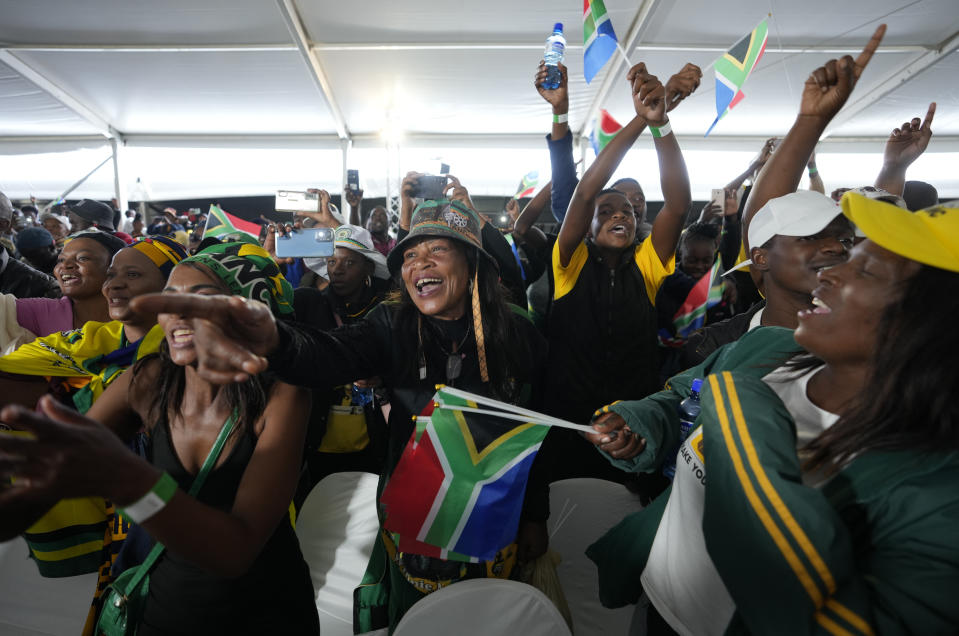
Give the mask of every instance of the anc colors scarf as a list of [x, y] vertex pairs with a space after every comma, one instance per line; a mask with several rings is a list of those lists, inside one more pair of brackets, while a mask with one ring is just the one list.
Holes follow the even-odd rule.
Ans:
[[233, 242], [214, 245], [208, 247], [194, 256], [184, 259], [183, 263], [198, 263], [207, 267], [228, 286], [233, 294], [262, 302], [270, 307], [273, 313], [281, 316], [293, 313], [293, 288], [283, 276], [278, 266], [269, 253], [259, 246], [246, 243]]
[[102, 323], [92, 321], [75, 330], [55, 333], [35, 340], [0, 358], [0, 371], [25, 375], [82, 379], [68, 381], [74, 388], [79, 387], [72, 397], [80, 413], [85, 413], [111, 382], [136, 361], [158, 351], [164, 337], [162, 330], [156, 325], [139, 341], [130, 344], [124, 335], [122, 322], [116, 321]]

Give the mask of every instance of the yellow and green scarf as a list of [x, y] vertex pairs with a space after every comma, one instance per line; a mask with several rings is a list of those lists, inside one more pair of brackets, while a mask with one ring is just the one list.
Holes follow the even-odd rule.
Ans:
[[23, 345], [13, 352], [0, 358], [0, 371], [25, 375], [70, 378], [69, 383], [75, 388], [80, 387], [72, 396], [79, 413], [85, 413], [111, 382], [128, 367], [145, 356], [157, 352], [164, 338], [162, 330], [155, 324], [140, 341], [129, 343], [123, 331], [123, 324], [118, 321], [103, 323], [91, 321], [85, 324], [79, 329], [51, 334]]

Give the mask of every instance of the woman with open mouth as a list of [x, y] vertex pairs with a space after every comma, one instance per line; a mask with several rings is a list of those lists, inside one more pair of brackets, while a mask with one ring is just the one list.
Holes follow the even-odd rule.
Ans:
[[77, 233], [68, 238], [59, 256], [53, 272], [63, 295], [60, 299], [38, 298], [16, 299], [17, 319], [19, 325], [39, 337], [78, 328], [89, 321], [106, 322], [110, 320], [106, 299], [101, 292], [111, 260], [115, 254], [126, 246], [122, 240], [104, 232], [95, 230]]
[[[269, 633], [280, 613], [285, 634], [316, 634], [319, 630], [310, 577], [289, 520], [289, 507], [299, 475], [310, 400], [308, 392], [283, 383], [267, 373], [227, 387], [212, 384], [197, 374], [196, 337], [190, 320], [168, 311], [157, 316], [162, 343], [157, 354], [145, 357], [121, 375], [93, 405], [85, 418], [44, 397], [39, 404], [44, 414], [73, 422], [83, 433], [67, 445], [77, 453], [71, 467], [66, 489], [47, 490], [61, 496], [101, 495], [118, 504], [122, 517], [133, 522], [166, 547], [150, 572], [149, 595], [137, 628], [137, 634], [198, 633]], [[181, 262], [172, 270], [164, 292], [191, 295], [236, 295], [281, 316], [292, 316], [292, 290], [269, 255], [259, 246], [243, 243], [213, 245]], [[216, 441], [226, 441], [207, 479], [195, 497], [185, 494]], [[143, 426], [151, 434], [152, 450], [149, 462], [128, 451], [121, 439], [128, 439]], [[160, 515], [155, 507], [146, 512], [136, 502], [157, 483], [164, 484], [167, 505]], [[25, 488], [46, 479], [38, 475], [26, 477]], [[24, 410], [19, 412], [34, 421], [42, 417]], [[4, 420], [19, 428], [15, 416]], [[21, 507], [19, 521], [27, 515]]]

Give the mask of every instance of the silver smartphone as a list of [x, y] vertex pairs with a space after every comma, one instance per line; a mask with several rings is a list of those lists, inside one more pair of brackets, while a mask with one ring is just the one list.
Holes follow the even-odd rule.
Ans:
[[334, 231], [330, 228], [309, 228], [307, 229], [294, 229], [283, 235], [278, 234], [276, 240], [276, 253], [279, 258], [326, 257], [332, 256], [334, 252]]
[[303, 191], [288, 191], [282, 190], [276, 192], [275, 205], [275, 210], [279, 211], [306, 212], [317, 212], [319, 209], [319, 194]]

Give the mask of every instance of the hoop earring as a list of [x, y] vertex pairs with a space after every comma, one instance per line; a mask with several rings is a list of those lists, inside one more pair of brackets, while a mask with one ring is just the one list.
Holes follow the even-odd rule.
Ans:
[[371, 287], [372, 282], [371, 278], [372, 277], [368, 275], [366, 278], [365, 282], [365, 286], [367, 287]]

